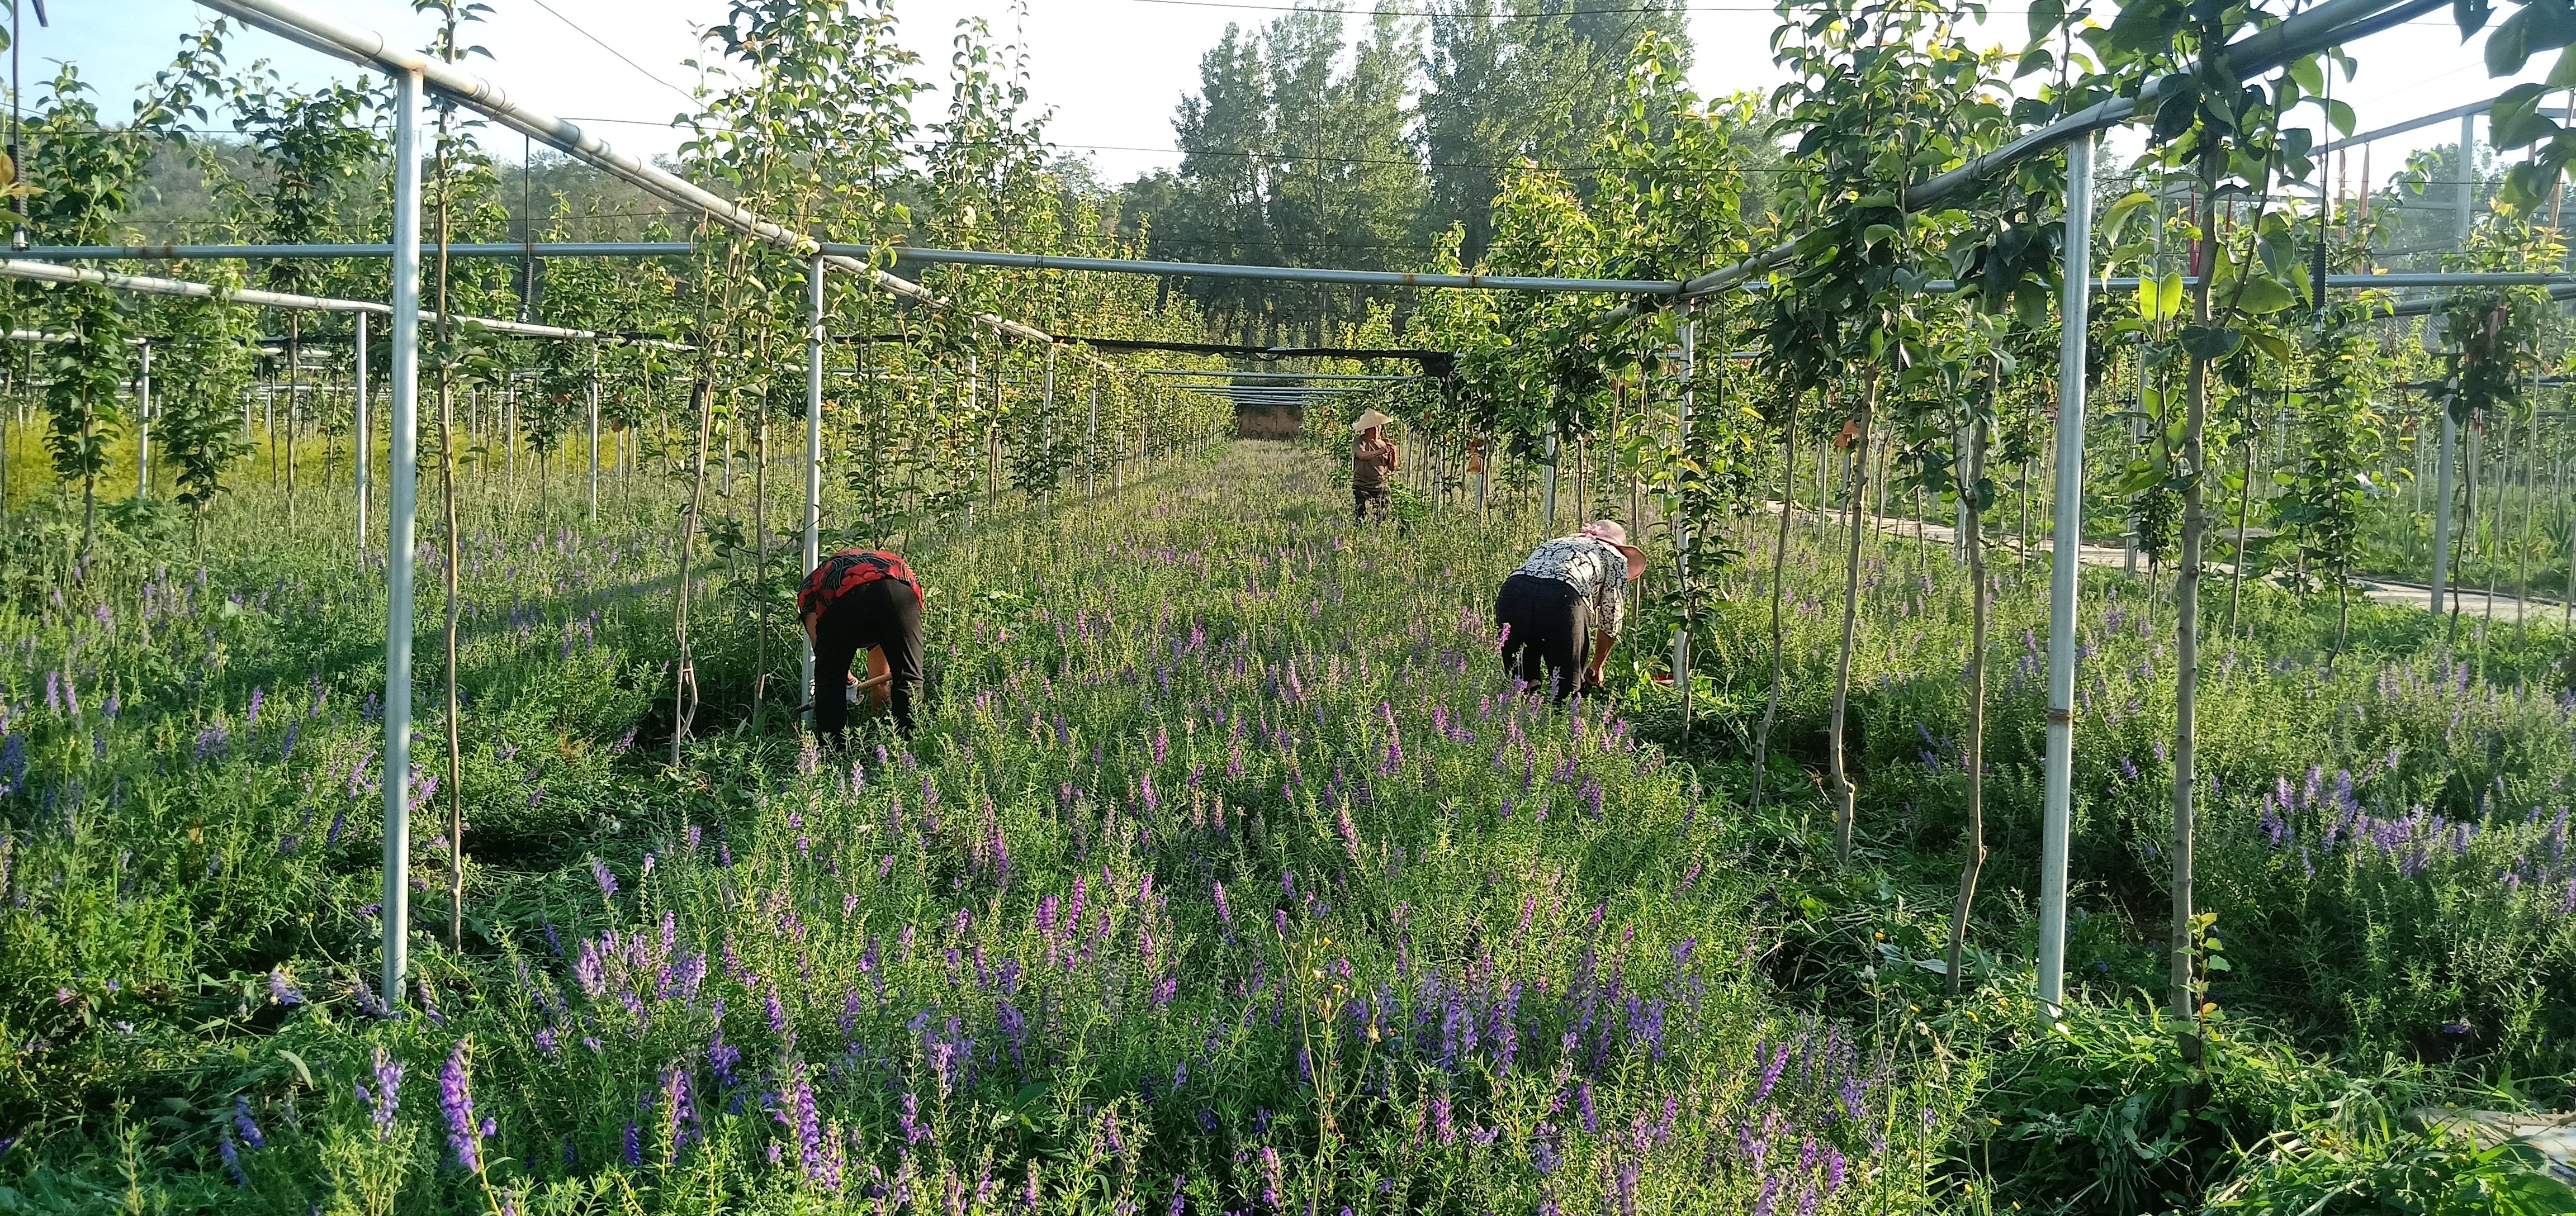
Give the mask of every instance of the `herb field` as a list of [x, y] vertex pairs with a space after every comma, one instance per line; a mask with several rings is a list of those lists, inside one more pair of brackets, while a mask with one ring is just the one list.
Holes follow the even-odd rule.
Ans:
[[[705, 11], [682, 90], [579, 24], [601, 0], [535, 6], [691, 107], [668, 123], [539, 113], [479, 43], [505, 6], [419, 0], [393, 35], [344, 29], [280, 0], [196, 0], [209, 16], [121, 107], [66, 61], [12, 87], [0, 320], [0, 1213], [1450, 1216], [2576, 1213], [2576, 479], [2576, 277], [2561, 228], [2576, 137], [2566, 0], [2456, 1], [2438, 48], [2439, 0], [2129, 0], [1988, 12], [1963, 0], [1785, 0], [1767, 15], [1676, 1], [1305, 9], [1227, 27], [1172, 116], [1174, 164], [1117, 184], [1053, 139], [1021, 21], [957, 23], [937, 88], [887, 0], [739, 0]], [[1623, 630], [1594, 685], [1560, 704], [1503, 674], [1497, 588]], [[2395, 37], [2516, 84], [2468, 109], [2363, 125], [2352, 89]], [[1768, 35], [1777, 88], [1701, 96], [1690, 31], [1751, 19]], [[870, 635], [894, 709], [840, 740], [807, 700]], [[2456, 144], [2428, 149], [2369, 148], [2473, 111]], [[282, 36], [353, 78], [261, 57]], [[913, 611], [927, 622], [916, 724]]]
[[[1939, 999], [1940, 862], [1955, 831], [1959, 623], [1944, 553], [1891, 539], [1871, 558], [1861, 870], [1837, 877], [1815, 793], [1792, 788], [1750, 819], [1727, 711], [1674, 738], [1673, 698], [1646, 685], [1563, 712], [1512, 695], [1493, 662], [1489, 591], [1540, 530], [1517, 506], [1487, 518], [1409, 500], [1404, 523], [1350, 529], [1329, 464], [1277, 444], [1171, 457], [1144, 485], [919, 551], [932, 602], [932, 715], [918, 738], [822, 758], [775, 732], [718, 727], [673, 769], [654, 755], [671, 546], [632, 524], [583, 529], [529, 506], [464, 545], [468, 943], [454, 951], [423, 932], [404, 1018], [370, 988], [377, 894], [371, 575], [317, 545], [217, 547], [204, 567], [145, 568], [132, 601], [50, 604], [9, 617], [7, 983], [11, 1205], [385, 1211], [914, 1205], [921, 1210], [1459, 1210], [1917, 1211], [2007, 1200], [2160, 1211], [2173, 1195], [2287, 1169], [2246, 1149], [2273, 1132], [2346, 1137], [2353, 1155], [2430, 1154], [2464, 1177], [2519, 1169], [2393, 1129], [2408, 1102], [2486, 1093], [2482, 1068], [2554, 1076], [2572, 1005], [2563, 780], [2576, 758], [2557, 702], [2410, 657], [2417, 616], [2367, 617], [2387, 657], [2326, 674], [2286, 647], [2223, 661], [2207, 716], [2219, 777], [2204, 854], [2224, 957], [2205, 1098], [2189, 1116], [2167, 1104], [2181, 1067], [2131, 994], [2156, 982], [2136, 853], [2152, 849], [2157, 612], [2116, 584], [2087, 607], [2098, 671], [2085, 721], [2076, 967], [2087, 996], [2058, 1035], [2035, 1034], [2013, 911], [1979, 931], [1969, 1000]], [[2033, 687], [2008, 678], [1994, 691], [2000, 888], [2024, 881], [2035, 799], [2015, 778]], [[753, 668], [760, 639], [740, 614], [702, 642], [710, 667]], [[420, 842], [414, 913], [443, 923], [444, 838]], [[1832, 643], [1800, 582], [1790, 652], [1830, 664]], [[2275, 593], [2255, 602], [2273, 637], [2326, 628]], [[1783, 732], [1802, 738], [1818, 707], [1792, 701]], [[2334, 1059], [2416, 1059], [2355, 1075]]]
[[470, 544], [469, 947], [422, 954], [413, 1017], [393, 1022], [364, 977], [375, 921], [365, 574], [289, 551], [153, 576], [139, 603], [11, 618], [10, 795], [32, 829], [12, 840], [6, 954], [17, 1194], [62, 1203], [133, 1173], [152, 1202], [393, 1210], [640, 1203], [655, 1210], [833, 1195], [954, 1209], [1271, 1208], [1306, 1197], [1372, 1211], [1619, 1203], [1725, 1211], [1764, 1201], [1853, 1211], [1920, 1198], [1966, 1091], [1919, 1046], [1768, 995], [1758, 973], [1780, 936], [1748, 871], [1759, 842], [1608, 703], [1558, 715], [1509, 695], [1480, 595], [1518, 555], [1470, 516], [1349, 535], [1314, 461], [1259, 449], [1182, 463], [1141, 493], [932, 550], [934, 723], [908, 745], [822, 759], [774, 736], [718, 735], [669, 770], [634, 743], [657, 675], [635, 596], [669, 574], [661, 545], [628, 531]]

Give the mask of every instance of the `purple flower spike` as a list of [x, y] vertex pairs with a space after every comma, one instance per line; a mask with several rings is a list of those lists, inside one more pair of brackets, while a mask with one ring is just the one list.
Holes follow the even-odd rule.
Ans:
[[391, 1055], [380, 1045], [373, 1050], [373, 1073], [377, 1086], [371, 1095], [363, 1081], [356, 1086], [361, 1104], [367, 1106], [381, 1141], [390, 1141], [393, 1135], [399, 1103], [399, 1091], [404, 1071], [401, 1061]]
[[459, 1041], [440, 1073], [440, 1103], [449, 1127], [448, 1138], [459, 1165], [470, 1172], [481, 1171], [480, 1144], [486, 1133], [483, 1125], [476, 1121], [470, 1093], [465, 1044]]

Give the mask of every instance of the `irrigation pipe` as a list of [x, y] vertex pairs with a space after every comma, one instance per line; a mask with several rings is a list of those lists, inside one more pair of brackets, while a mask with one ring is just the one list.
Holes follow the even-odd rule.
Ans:
[[[394, 314], [394, 304], [251, 289], [230, 289], [194, 281], [124, 274], [12, 258], [0, 260], [0, 277], [65, 285], [89, 284], [138, 294], [204, 299], [246, 306], [383, 316]], [[692, 347], [660, 340], [640, 340], [624, 335], [491, 318], [456, 316], [451, 321], [493, 333], [526, 338], [605, 342], [684, 350]], [[418, 315], [424, 325], [439, 319], [436, 313], [424, 311]]]

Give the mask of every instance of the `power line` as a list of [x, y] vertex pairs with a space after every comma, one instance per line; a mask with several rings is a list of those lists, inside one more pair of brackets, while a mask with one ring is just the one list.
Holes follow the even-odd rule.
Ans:
[[563, 15], [544, 0], [534, 0], [537, 6], [555, 18], [648, 79], [678, 94], [694, 104], [698, 99], [692, 94], [655, 75], [622, 52]]

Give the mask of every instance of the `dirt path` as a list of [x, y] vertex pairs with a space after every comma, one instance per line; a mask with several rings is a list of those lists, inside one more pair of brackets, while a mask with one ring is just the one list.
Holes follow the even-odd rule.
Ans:
[[[2455, 586], [2447, 590], [2460, 616], [2506, 623], [2514, 622], [2525, 612], [2531, 623], [2567, 622], [2568, 607], [2563, 601], [2536, 596], [2524, 601], [2500, 590], [2491, 597], [2481, 588]], [[2429, 586], [2383, 578], [2356, 578], [2355, 586], [2372, 602], [2429, 611], [2433, 597]], [[1873, 525], [1884, 533], [1910, 539], [1919, 533], [1923, 544], [1947, 546], [1953, 541], [1953, 526], [1926, 520], [1919, 525], [1911, 518], [1872, 516]], [[2087, 544], [2079, 548], [2080, 561], [2089, 566], [2125, 568], [2128, 560], [2125, 548]], [[2211, 576], [2223, 577], [2233, 572], [2232, 564], [2211, 562], [2207, 568]], [[1780, 508], [1776, 500], [1764, 503], [1767, 512], [1776, 513]], [[2011, 549], [2011, 542], [2002, 542], [1999, 547]]]

